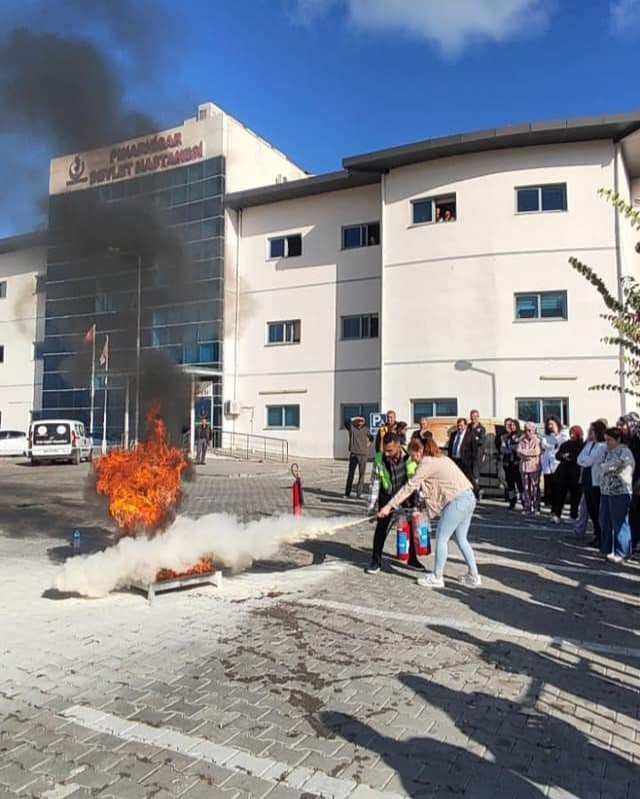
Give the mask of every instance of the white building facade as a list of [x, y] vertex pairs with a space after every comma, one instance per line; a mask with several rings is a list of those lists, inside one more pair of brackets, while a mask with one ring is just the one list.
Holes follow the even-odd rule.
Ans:
[[35, 344], [42, 337], [44, 296], [42, 279], [46, 270], [46, 233], [42, 232], [0, 240], [0, 430], [26, 431], [34, 408], [39, 408], [42, 384], [41, 367], [36, 357]]
[[597, 192], [602, 187], [616, 189], [632, 203], [640, 165], [637, 115], [621, 116], [510, 128], [428, 141], [344, 160], [345, 172], [227, 196], [227, 206], [237, 217], [239, 304], [233, 333], [237, 356], [225, 382], [225, 397], [233, 403], [234, 415], [224, 425], [238, 431], [285, 437], [293, 454], [324, 457], [345, 455], [344, 416], [391, 407], [412, 426], [422, 416], [465, 416], [475, 407], [486, 417], [541, 420], [551, 412], [582, 426], [603, 415], [613, 422], [625, 408], [625, 398], [614, 393], [589, 391], [591, 385], [618, 381], [619, 351], [600, 341], [611, 329], [599, 315], [605, 310], [599, 294], [567, 262], [572, 255], [589, 264], [616, 293], [621, 276], [638, 274], [632, 232]]

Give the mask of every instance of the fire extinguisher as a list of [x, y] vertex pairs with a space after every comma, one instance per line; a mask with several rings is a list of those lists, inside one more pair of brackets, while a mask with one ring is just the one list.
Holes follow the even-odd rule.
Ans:
[[398, 519], [396, 533], [397, 560], [405, 563], [409, 561], [410, 549], [410, 527], [405, 515], [401, 514]]
[[301, 476], [299, 467], [297, 463], [293, 463], [291, 467], [291, 473], [294, 479], [292, 486], [292, 511], [295, 516], [301, 516], [303, 513], [303, 505], [304, 503]]
[[430, 536], [429, 525], [425, 515], [417, 509], [413, 511], [411, 521], [413, 544], [416, 555], [420, 557], [425, 557], [431, 554]]

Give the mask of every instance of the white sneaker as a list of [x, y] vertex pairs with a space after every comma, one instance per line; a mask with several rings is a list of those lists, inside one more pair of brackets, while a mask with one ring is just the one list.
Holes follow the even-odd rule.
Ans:
[[423, 587], [433, 587], [444, 588], [445, 585], [443, 577], [437, 577], [434, 573], [430, 573], [426, 575], [417, 579], [417, 584]]
[[462, 576], [460, 580], [465, 586], [470, 587], [479, 587], [483, 584], [479, 575], [468, 572]]
[[553, 515], [552, 518], [552, 522], [555, 524], [560, 524], [561, 521], [560, 517]]
[[606, 556], [607, 560], [614, 563], [622, 563], [624, 559], [620, 556], [616, 556], [615, 554], [611, 553]]

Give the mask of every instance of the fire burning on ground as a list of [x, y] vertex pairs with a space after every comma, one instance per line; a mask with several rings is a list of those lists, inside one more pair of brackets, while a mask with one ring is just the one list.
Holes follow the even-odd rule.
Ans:
[[188, 461], [182, 450], [169, 445], [166, 427], [160, 415], [159, 406], [154, 403], [147, 414], [147, 422], [151, 432], [148, 441], [139, 443], [131, 450], [117, 449], [99, 458], [95, 466], [97, 494], [107, 496], [109, 513], [118, 525], [121, 536], [142, 534], [153, 536], [165, 529], [173, 520], [182, 497], [182, 477], [188, 466]]
[[[183, 495], [182, 480], [189, 466], [185, 453], [180, 449], [169, 444], [167, 428], [160, 414], [159, 403], [153, 403], [147, 414], [147, 422], [150, 432], [148, 440], [137, 444], [132, 450], [117, 449], [99, 458], [95, 465], [96, 491], [107, 498], [108, 512], [117, 524], [120, 538], [142, 536], [151, 538], [161, 533], [173, 522]], [[205, 574], [215, 571], [212, 557], [203, 557], [190, 570], [177, 572], [168, 568], [159, 569], [155, 577], [155, 581], [166, 581], [189, 575]]]
[[93, 555], [69, 558], [56, 577], [56, 588], [61, 591], [78, 593], [90, 597], [103, 597], [119, 587], [143, 584], [147, 586], [180, 578], [212, 574], [222, 565], [238, 572], [257, 560], [272, 556], [282, 543], [294, 543], [324, 535], [361, 523], [363, 519], [346, 517], [318, 518], [284, 515], [242, 523], [230, 514], [212, 514], [195, 519], [176, 515], [182, 495], [182, 481], [188, 468], [188, 460], [180, 449], [170, 446], [165, 426], [159, 414], [159, 406], [153, 406], [148, 415], [150, 439], [131, 451], [118, 450], [101, 457], [95, 465], [96, 490], [107, 498], [109, 513], [116, 522], [121, 534], [117, 544]]

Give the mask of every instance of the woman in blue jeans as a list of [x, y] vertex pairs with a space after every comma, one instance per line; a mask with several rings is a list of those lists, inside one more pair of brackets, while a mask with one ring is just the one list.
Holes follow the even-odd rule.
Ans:
[[436, 535], [435, 571], [418, 579], [418, 584], [424, 587], [444, 587], [444, 571], [447, 558], [449, 540], [453, 535], [469, 570], [462, 578], [464, 585], [476, 587], [481, 585], [474, 553], [468, 541], [468, 534], [476, 502], [472, 484], [453, 461], [442, 454], [433, 437], [428, 437], [424, 444], [419, 440], [413, 438], [408, 447], [408, 454], [419, 465], [416, 473], [392, 498], [379, 512], [379, 518], [384, 518], [397, 508], [415, 491], [419, 491], [425, 505], [427, 514], [431, 518], [440, 515]]
[[632, 541], [629, 520], [629, 514], [632, 498], [635, 460], [630, 449], [622, 443], [623, 435], [618, 427], [607, 429], [605, 433], [606, 455], [600, 466], [600, 484], [601, 496], [599, 518], [601, 530], [600, 548], [602, 553], [612, 562], [619, 563], [632, 556]]

